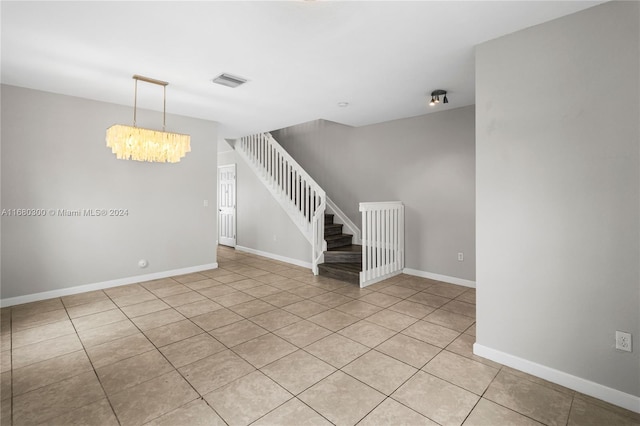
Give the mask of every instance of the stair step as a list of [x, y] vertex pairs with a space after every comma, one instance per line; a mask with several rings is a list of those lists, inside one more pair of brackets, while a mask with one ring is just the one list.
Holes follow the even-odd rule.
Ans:
[[359, 284], [359, 275], [362, 268], [361, 263], [324, 263], [319, 265], [318, 266], [320, 275], [346, 282], [355, 284]]
[[341, 224], [336, 224], [334, 223], [330, 224], [326, 224], [325, 222], [324, 230], [324, 234], [325, 236], [336, 235], [342, 234], [342, 229], [343, 225]]
[[334, 222], [334, 214], [325, 213], [324, 215], [325, 221], [325, 225], [329, 224], [333, 224]]
[[327, 244], [328, 249], [352, 245], [352, 235], [348, 234], [339, 234], [337, 235], [333, 235], [325, 236], [325, 240]]
[[361, 262], [362, 256], [362, 245], [352, 245], [340, 247], [329, 249], [324, 253], [324, 261], [327, 263], [354, 263]]

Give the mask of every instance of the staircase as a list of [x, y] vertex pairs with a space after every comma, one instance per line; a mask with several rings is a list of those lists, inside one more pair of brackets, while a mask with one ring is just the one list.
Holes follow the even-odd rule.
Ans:
[[359, 284], [360, 276], [362, 269], [362, 246], [352, 244], [353, 235], [343, 233], [343, 225], [334, 223], [334, 215], [325, 213], [324, 218], [324, 238], [326, 242], [327, 249], [324, 253], [324, 263], [318, 265], [319, 271], [319, 275], [355, 284]]

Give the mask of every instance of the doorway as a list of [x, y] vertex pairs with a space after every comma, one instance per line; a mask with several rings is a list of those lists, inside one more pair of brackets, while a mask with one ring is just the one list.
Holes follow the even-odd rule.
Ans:
[[219, 244], [234, 247], [236, 246], [236, 164], [218, 166], [218, 207], [219, 211], [218, 215], [219, 233], [218, 238]]

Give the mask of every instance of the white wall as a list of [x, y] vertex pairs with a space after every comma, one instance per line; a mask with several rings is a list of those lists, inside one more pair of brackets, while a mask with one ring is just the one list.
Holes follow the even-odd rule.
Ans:
[[[596, 391], [600, 397], [640, 410], [640, 329], [639, 219], [640, 215], [639, 109], [639, 6], [637, 2], [612, 2], [479, 45], [476, 56], [477, 221], [477, 348], [485, 356], [580, 385], [585, 392]], [[614, 330], [632, 331], [636, 341], [633, 354], [614, 350]]]
[[[325, 190], [330, 198], [360, 227], [361, 215], [358, 210], [359, 202], [382, 201], [401, 201], [405, 204], [406, 228], [406, 268], [471, 281], [475, 281], [475, 146], [474, 107], [470, 106], [426, 115], [355, 128], [321, 120], [279, 130], [271, 133]], [[456, 256], [460, 252], [464, 253], [464, 262], [459, 262]]]
[[[203, 207], [203, 199], [215, 206], [216, 192], [217, 123], [173, 115], [167, 116], [167, 130], [190, 134], [192, 151], [176, 165], [117, 160], [105, 144], [105, 130], [113, 124], [131, 124], [132, 108], [10, 86], [2, 85], [2, 171], [2, 209], [30, 208], [47, 209], [128, 209], [126, 217], [19, 217], [2, 216], [2, 299], [172, 270], [216, 263], [216, 209]], [[161, 113], [138, 110], [138, 126], [159, 128]], [[138, 268], [138, 259], [147, 259], [150, 265], [145, 269]]]
[[298, 264], [311, 264], [311, 246], [286, 213], [242, 158], [237, 155], [235, 151], [225, 151], [219, 152], [218, 165], [237, 164], [236, 172], [237, 176], [236, 188], [237, 192], [237, 204], [236, 208], [237, 220], [237, 246], [242, 249], [249, 249], [255, 252], [289, 261]]

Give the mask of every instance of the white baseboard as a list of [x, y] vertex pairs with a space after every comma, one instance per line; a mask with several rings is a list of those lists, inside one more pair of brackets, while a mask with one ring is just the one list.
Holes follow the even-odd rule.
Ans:
[[624, 408], [628, 410], [640, 413], [640, 397], [629, 394], [549, 367], [521, 358], [475, 343], [473, 346], [473, 353], [480, 356], [541, 378], [560, 385]]
[[410, 275], [431, 279], [472, 288], [476, 288], [476, 282], [474, 281], [459, 278], [442, 275], [413, 269], [409, 268], [404, 268], [403, 273]]
[[164, 278], [218, 268], [218, 263], [207, 264], [153, 273], [111, 280], [49, 291], [3, 299], [0, 300], [0, 306], [4, 307], [43, 300], [53, 298], [109, 288], [141, 282]]
[[312, 263], [308, 262], [275, 254], [258, 250], [252, 248], [236, 245], [235, 250], [241, 251], [261, 256], [291, 264], [298, 266], [307, 268], [312, 269]]

